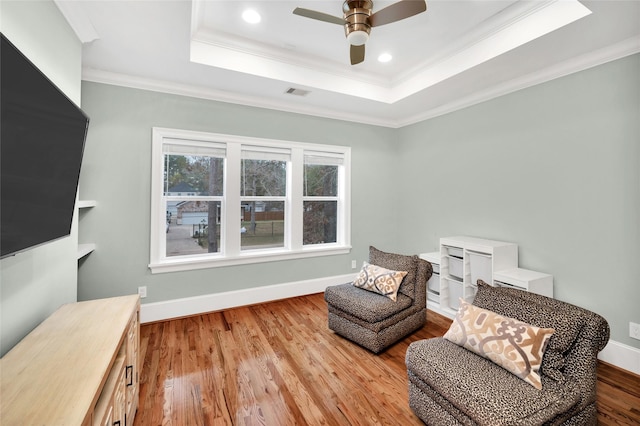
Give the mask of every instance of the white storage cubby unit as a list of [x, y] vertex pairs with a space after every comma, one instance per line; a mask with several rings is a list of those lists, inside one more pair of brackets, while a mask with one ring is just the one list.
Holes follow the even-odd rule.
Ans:
[[542, 295], [553, 298], [553, 276], [549, 274], [518, 268], [514, 268], [494, 273], [493, 280], [494, 285], [499, 286], [516, 288], [522, 290]]
[[427, 302], [429, 305], [430, 301], [432, 302], [439, 303], [440, 299], [440, 252], [422, 253], [419, 257], [430, 262], [432, 264], [433, 272], [427, 284]]
[[428, 308], [449, 317], [453, 317], [459, 307], [459, 298], [472, 302], [477, 289], [477, 280], [481, 279], [490, 285], [511, 287], [544, 295], [553, 298], [553, 277], [548, 274], [518, 268], [518, 248], [517, 244], [465, 236], [440, 238], [440, 252], [423, 253], [419, 256], [433, 264], [434, 273], [428, 284], [427, 293], [427, 304]]
[[477, 286], [477, 280], [481, 279], [489, 284], [493, 283], [493, 275], [495, 271], [517, 268], [518, 262], [518, 248], [516, 244], [464, 236], [440, 238], [441, 264], [440, 303], [442, 308], [456, 311], [459, 307], [459, 298], [472, 302]]

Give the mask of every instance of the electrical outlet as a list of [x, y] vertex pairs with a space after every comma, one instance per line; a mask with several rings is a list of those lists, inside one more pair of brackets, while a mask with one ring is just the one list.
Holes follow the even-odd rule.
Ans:
[[145, 286], [142, 286], [138, 287], [138, 293], [141, 298], [146, 298], [147, 296], [147, 287]]
[[357, 267], [357, 262], [354, 258], [354, 260], [352, 260], [351, 264], [351, 268], [354, 269], [358, 268]]
[[632, 338], [640, 340], [640, 324], [639, 324], [631, 322], [629, 324], [629, 336]]

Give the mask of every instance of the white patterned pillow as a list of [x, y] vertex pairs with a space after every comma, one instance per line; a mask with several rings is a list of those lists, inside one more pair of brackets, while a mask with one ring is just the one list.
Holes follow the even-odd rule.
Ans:
[[492, 361], [538, 389], [543, 389], [539, 372], [544, 352], [551, 337], [555, 330], [550, 328], [540, 328], [493, 312], [473, 305], [460, 298], [460, 308], [444, 338]]
[[407, 271], [396, 271], [388, 269], [375, 265], [370, 264], [365, 261], [361, 270], [353, 285], [357, 287], [383, 295], [394, 301], [397, 299], [397, 293], [403, 278], [407, 275]]

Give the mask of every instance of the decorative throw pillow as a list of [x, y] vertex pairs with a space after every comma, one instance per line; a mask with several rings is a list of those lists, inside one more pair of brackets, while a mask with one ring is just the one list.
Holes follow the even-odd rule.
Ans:
[[549, 340], [540, 369], [540, 373], [557, 381], [561, 381], [565, 379], [564, 371], [566, 366], [565, 354], [571, 349], [582, 330], [585, 322], [590, 321], [586, 316], [583, 309], [539, 295], [513, 288], [501, 287], [494, 287], [480, 280], [477, 284], [477, 292], [473, 301], [473, 305], [508, 317], [517, 318], [523, 322], [543, 328], [552, 328], [556, 331]]
[[494, 362], [538, 389], [542, 389], [542, 385], [539, 371], [547, 344], [555, 330], [548, 328], [541, 328], [533, 326], [512, 318], [506, 317], [468, 303], [464, 299], [460, 299], [460, 308], [452, 324], [444, 338]]
[[403, 280], [398, 291], [401, 293], [406, 295], [412, 299], [415, 299], [415, 283], [417, 275], [419, 257], [416, 255], [404, 255], [382, 251], [373, 246], [369, 246], [369, 257], [368, 262], [371, 264], [380, 266], [389, 269], [399, 271], [406, 271], [407, 274]]
[[363, 266], [357, 278], [353, 283], [354, 286], [383, 295], [394, 301], [397, 299], [397, 293], [403, 278], [407, 275], [407, 271], [395, 271], [378, 266], [363, 262]]

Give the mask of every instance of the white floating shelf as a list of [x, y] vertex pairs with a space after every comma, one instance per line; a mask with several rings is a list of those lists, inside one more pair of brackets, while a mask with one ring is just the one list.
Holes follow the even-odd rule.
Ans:
[[89, 243], [85, 244], [79, 244], [78, 247], [77, 259], [79, 260], [80, 259], [94, 251], [96, 248], [96, 244], [92, 243]]
[[98, 203], [94, 200], [79, 200], [78, 203], [78, 208], [82, 209], [83, 208], [88, 208], [95, 207], [97, 204]]

